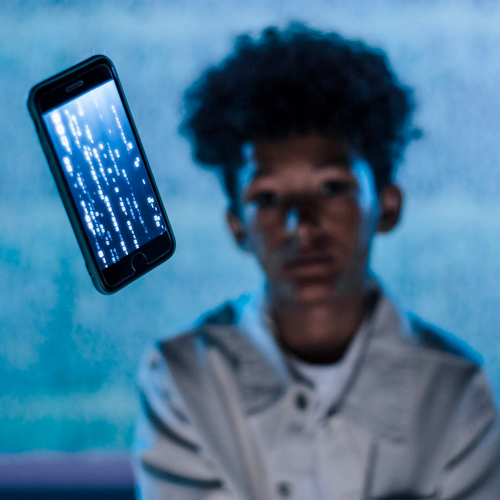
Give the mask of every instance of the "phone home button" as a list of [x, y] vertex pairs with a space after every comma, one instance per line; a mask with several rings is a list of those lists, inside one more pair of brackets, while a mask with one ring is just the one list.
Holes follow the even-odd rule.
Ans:
[[133, 270], [137, 272], [143, 270], [147, 265], [147, 260], [144, 254], [139, 252], [140, 253], [135, 254], [132, 259], [132, 266]]

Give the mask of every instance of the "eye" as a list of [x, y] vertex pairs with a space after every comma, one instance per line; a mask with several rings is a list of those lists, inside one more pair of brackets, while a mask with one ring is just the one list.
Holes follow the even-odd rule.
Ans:
[[346, 194], [352, 191], [353, 187], [352, 183], [345, 181], [340, 181], [337, 180], [333, 181], [328, 181], [324, 182], [321, 186], [321, 194], [328, 198]]
[[277, 207], [279, 202], [279, 197], [275, 192], [271, 191], [264, 191], [259, 193], [258, 193], [253, 196], [251, 201], [255, 202], [258, 206], [260, 208], [264, 209]]

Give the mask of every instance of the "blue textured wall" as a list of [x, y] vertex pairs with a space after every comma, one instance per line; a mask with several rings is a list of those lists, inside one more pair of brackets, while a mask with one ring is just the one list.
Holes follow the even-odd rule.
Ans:
[[[416, 122], [424, 131], [423, 139], [411, 145], [398, 175], [407, 197], [403, 223], [394, 234], [380, 238], [375, 248], [374, 269], [403, 306], [467, 341], [483, 354], [497, 394], [500, 390], [499, 304], [500, 250], [500, 93], [500, 13], [494, 2], [384, 1], [257, 0], [250, 2], [220, 1], [46, 1], [2, 2], [0, 9], [0, 286], [0, 453], [38, 449], [79, 450], [93, 448], [116, 450], [128, 447], [135, 408], [134, 374], [143, 346], [154, 337], [166, 335], [224, 299], [251, 288], [260, 279], [255, 263], [238, 253], [224, 228], [224, 201], [213, 176], [192, 166], [188, 145], [177, 134], [183, 91], [205, 66], [225, 55], [237, 33], [258, 30], [272, 23], [284, 26], [289, 20], [299, 20], [377, 45], [387, 51], [401, 80], [415, 88], [418, 105]], [[109, 55], [116, 65], [178, 240], [176, 257], [115, 296], [103, 297], [93, 289], [25, 107], [26, 95], [33, 84], [98, 52]]]

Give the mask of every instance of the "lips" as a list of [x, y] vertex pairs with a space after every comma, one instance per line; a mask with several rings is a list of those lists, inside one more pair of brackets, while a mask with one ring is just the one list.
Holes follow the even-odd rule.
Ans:
[[286, 261], [282, 266], [283, 271], [287, 274], [292, 273], [292, 274], [299, 273], [310, 273], [323, 272], [333, 264], [334, 260], [331, 256], [322, 252], [305, 252], [300, 254], [296, 258]]

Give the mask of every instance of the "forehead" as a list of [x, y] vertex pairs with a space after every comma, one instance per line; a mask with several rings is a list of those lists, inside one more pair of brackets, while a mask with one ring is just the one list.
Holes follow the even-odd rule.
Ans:
[[353, 152], [346, 143], [334, 138], [318, 134], [310, 134], [299, 136], [291, 136], [278, 141], [257, 141], [247, 144], [244, 148], [245, 166], [253, 167], [262, 173], [278, 173], [286, 167], [295, 166], [321, 167], [328, 166], [349, 167]]

